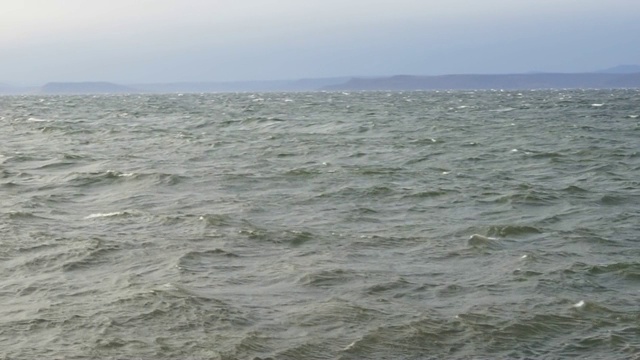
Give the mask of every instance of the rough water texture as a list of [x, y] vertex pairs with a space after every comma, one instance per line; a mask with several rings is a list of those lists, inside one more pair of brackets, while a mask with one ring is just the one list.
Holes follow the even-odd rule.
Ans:
[[344, 93], [301, 93], [14, 97], [0, 97], [0, 359], [158, 358], [231, 359], [423, 359], [564, 358], [625, 359], [640, 357], [640, 94], [634, 90], [592, 91]]

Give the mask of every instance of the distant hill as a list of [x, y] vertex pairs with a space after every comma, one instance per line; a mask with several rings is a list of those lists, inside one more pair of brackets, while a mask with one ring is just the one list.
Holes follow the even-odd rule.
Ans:
[[132, 88], [125, 86], [107, 82], [50, 82], [41, 87], [39, 92], [43, 94], [95, 94], [118, 93], [127, 93], [140, 92]]
[[460, 74], [431, 76], [405, 75], [370, 77], [341, 77], [262, 81], [212, 82], [185, 82], [136, 84], [124, 85], [107, 82], [50, 82], [39, 88], [29, 87], [19, 87], [0, 83], [0, 95], [17, 94], [104, 94], [139, 93], [204, 93], [227, 92], [267, 92], [373, 90], [401, 91], [406, 90], [461, 90], [484, 89], [552, 89], [588, 88], [595, 89], [620, 88], [640, 88], [640, 65], [621, 65], [606, 69], [587, 73], [555, 73], [533, 72], [518, 74], [495, 74], [491, 75], [473, 74]]
[[499, 89], [543, 89], [586, 88], [640, 88], [640, 73], [623, 74], [595, 73], [531, 73], [527, 74], [472, 75], [412, 76], [408, 75], [374, 78], [353, 78], [342, 84], [322, 87], [323, 90], [387, 90], [391, 91], [410, 90], [466, 90]]
[[597, 71], [599, 73], [620, 74], [640, 73], [640, 65], [619, 65], [614, 67], [603, 70]]
[[351, 77], [333, 77], [331, 78], [302, 79], [296, 80], [296, 81], [291, 83], [289, 87], [294, 91], [310, 91], [317, 90], [323, 87], [327, 86], [336, 85], [348, 81]]

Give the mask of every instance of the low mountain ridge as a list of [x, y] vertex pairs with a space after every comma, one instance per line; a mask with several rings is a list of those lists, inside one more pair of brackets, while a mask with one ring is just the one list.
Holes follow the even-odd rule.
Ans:
[[472, 74], [466, 75], [417, 76], [407, 75], [373, 78], [353, 78], [342, 84], [327, 86], [321, 90], [336, 91], [357, 91], [376, 90], [391, 91], [414, 90], [485, 90], [496, 89], [515, 90], [538, 89], [572, 89], [576, 88], [595, 89], [622, 88], [640, 88], [640, 72], [627, 74], [607, 73], [539, 73], [517, 74], [477, 75]]
[[583, 73], [555, 73], [535, 72], [511, 74], [457, 74], [426, 76], [418, 75], [409, 75], [350, 77], [307, 78], [291, 80], [255, 81], [151, 83], [123, 85], [104, 81], [82, 82], [50, 82], [41, 87], [22, 87], [0, 83], [0, 95], [23, 94], [115, 94], [138, 93], [204, 93], [227, 92], [272, 92], [385, 90], [390, 91], [435, 90], [532, 89], [561, 89], [584, 88], [597, 89], [620, 88], [640, 88], [640, 65], [620, 65], [603, 70]]
[[626, 64], [628, 65], [620, 65], [606, 69], [598, 71], [597, 70], [598, 73], [619, 74], [623, 74], [640, 73], [640, 65], [630, 65]]

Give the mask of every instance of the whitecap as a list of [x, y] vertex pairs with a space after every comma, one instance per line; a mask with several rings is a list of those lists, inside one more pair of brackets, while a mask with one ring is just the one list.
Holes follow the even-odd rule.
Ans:
[[358, 341], [356, 341], [358, 340], [354, 341], [348, 345], [344, 348], [343, 347], [343, 351], [347, 351], [351, 349], [355, 346]]
[[122, 215], [128, 214], [127, 213], [123, 211], [124, 212], [120, 212], [102, 213], [97, 213], [91, 214], [85, 217], [84, 219], [89, 219], [105, 217], [110, 217]]
[[130, 177], [136, 175], [133, 173], [122, 173], [118, 171], [112, 170], [108, 170], [107, 169], [106, 174], [110, 176], [125, 177]]
[[582, 300], [572, 306], [575, 308], [581, 308], [585, 306], [587, 304], [583, 301], [585, 300]]
[[469, 238], [469, 240], [484, 241], [497, 241], [498, 239], [499, 238], [484, 236], [485, 235], [476, 234], [472, 234]]
[[593, 107], [601, 107], [605, 104], [601, 103], [595, 103], [590, 105]]

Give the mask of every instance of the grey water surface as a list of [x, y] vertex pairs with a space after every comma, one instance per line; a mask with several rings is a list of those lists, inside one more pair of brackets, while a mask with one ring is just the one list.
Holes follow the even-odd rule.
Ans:
[[65, 96], [0, 96], [0, 359], [440, 359], [573, 358], [640, 359], [640, 90], [559, 90], [555, 91], [364, 92]]

